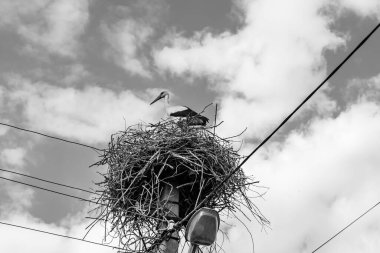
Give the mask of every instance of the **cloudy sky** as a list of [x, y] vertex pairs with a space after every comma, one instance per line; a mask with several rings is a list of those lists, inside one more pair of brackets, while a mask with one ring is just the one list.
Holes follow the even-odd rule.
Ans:
[[[163, 105], [148, 106], [161, 90], [169, 90], [172, 94], [171, 103], [187, 105], [199, 112], [211, 101], [219, 106], [218, 121], [224, 121], [217, 131], [222, 136], [230, 136], [238, 133], [247, 127], [247, 131], [240, 137], [244, 142], [242, 153], [248, 153], [337, 65], [380, 20], [380, 1], [374, 0], [113, 0], [0, 0], [0, 121], [101, 148], [105, 148], [111, 134], [137, 122], [155, 122], [163, 116]], [[328, 83], [268, 144], [249, 160], [244, 169], [269, 189], [264, 199], [257, 199], [256, 203], [271, 222], [271, 228], [265, 231], [255, 222], [245, 222], [254, 239], [255, 252], [310, 252], [380, 199], [380, 155], [380, 32], [377, 32]], [[20, 172], [90, 190], [99, 178], [96, 168], [88, 166], [99, 160], [98, 154], [91, 149], [45, 138], [5, 127], [0, 127], [0, 168]], [[0, 221], [22, 225], [77, 237], [83, 236], [89, 220], [84, 218], [91, 206], [79, 201], [19, 185], [0, 179]], [[111, 249], [0, 225], [0, 252], [95, 252], [116, 252]], [[380, 252], [380, 210], [376, 209], [323, 248], [319, 252]], [[229, 240], [224, 242], [226, 252], [252, 252], [251, 236], [237, 220], [230, 220], [234, 227], [228, 229]], [[101, 226], [90, 233], [88, 239], [101, 242], [103, 234]], [[0, 176], [31, 183], [32, 181], [1, 171]], [[86, 198], [91, 197], [81, 192], [55, 189]], [[213, 109], [209, 109], [205, 114], [213, 118]], [[32, 182], [45, 187], [54, 187], [38, 182]]]

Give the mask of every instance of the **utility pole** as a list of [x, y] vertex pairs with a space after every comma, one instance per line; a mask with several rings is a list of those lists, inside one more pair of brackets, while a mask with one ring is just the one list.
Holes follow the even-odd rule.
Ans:
[[[173, 183], [172, 185], [165, 185], [163, 191], [160, 202], [164, 204], [164, 209], [170, 214], [165, 218], [169, 221], [171, 217], [175, 219], [179, 217], [179, 191]], [[169, 240], [163, 241], [159, 247], [157, 253], [177, 253], [179, 245], [179, 236], [178, 231], [174, 231], [170, 236]], [[162, 223], [160, 227], [162, 229], [167, 229], [170, 224], [166, 224]]]

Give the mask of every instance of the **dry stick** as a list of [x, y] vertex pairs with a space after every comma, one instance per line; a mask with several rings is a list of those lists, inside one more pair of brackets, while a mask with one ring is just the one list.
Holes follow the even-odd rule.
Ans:
[[176, 227], [180, 227], [180, 226], [185, 220], [189, 219], [192, 214], [211, 198], [211, 196], [221, 188], [232, 176], [234, 174], [244, 165], [251, 156], [255, 153], [275, 134], [301, 107], [321, 88], [348, 60], [372, 35], [380, 26], [380, 22], [373, 29], [355, 48], [327, 77], [323, 80], [321, 84], [316, 87], [293, 111], [265, 138], [234, 170], [221, 182], [214, 189], [211, 193], [207, 195], [205, 199], [198, 204], [183, 220], [177, 223]]
[[247, 126], [243, 131], [236, 135], [228, 137], [223, 138], [224, 140], [225, 138], [225, 140], [234, 138], [238, 137], [244, 133], [247, 129]]
[[213, 104], [214, 103], [209, 103], [211, 104], [206, 105], [203, 110], [199, 113], [197, 114], [202, 114], [207, 108]]
[[214, 134], [215, 135], [216, 122], [217, 118], [218, 104], [216, 103], [215, 111], [214, 126], [214, 130], [213, 128]]
[[237, 220], [245, 227], [246, 231], [250, 234], [252, 245], [253, 253], [255, 252], [255, 247], [252, 233], [251, 233], [245, 223], [238, 217], [233, 213], [232, 213]]
[[[137, 226], [140, 238], [144, 238], [143, 237], [143, 236], [141, 232], [139, 224], [137, 224]], [[145, 251], [147, 251], [147, 247], [145, 241], [142, 239], [143, 244]]]
[[[156, 147], [151, 150], [158, 148], [162, 149], [159, 156], [158, 154], [153, 164], [162, 164], [170, 151], [162, 146], [173, 145], [174, 152], [178, 155], [174, 158], [183, 165], [190, 164], [200, 169], [203, 168], [198, 157], [195, 155], [208, 156], [210, 155], [207, 153], [203, 153], [203, 148], [209, 148], [210, 138], [213, 139], [210, 144], [212, 144], [218, 139], [210, 132], [206, 130], [200, 132], [185, 134], [178, 131], [177, 130], [176, 126], [168, 122], [157, 126], [157, 129], [147, 129], [148, 132], [142, 132], [132, 130], [128, 133], [121, 132], [119, 137], [115, 136], [109, 145], [110, 151], [106, 151], [103, 162], [99, 162], [98, 164], [105, 164], [108, 162], [111, 166], [115, 166], [115, 170], [110, 172], [110, 183], [124, 184], [124, 180], [120, 181], [118, 160], [123, 158], [118, 156], [118, 152], [122, 152], [122, 150], [128, 150], [128, 147], [133, 149], [139, 146], [140, 142], [144, 145], [152, 145]], [[228, 156], [231, 152], [232, 157], [222, 162], [230, 164], [234, 168], [237, 164], [234, 162], [237, 158], [231, 149], [227, 148], [228, 141], [222, 141], [222, 144], [214, 146], [217, 150], [217, 156], [211, 155], [210, 160], [210, 164], [204, 165], [207, 167], [214, 168], [215, 160], [220, 156], [225, 157], [224, 153]], [[187, 138], [190, 141], [198, 135], [203, 135], [203, 140], [197, 148], [191, 150], [194, 152], [185, 153], [177, 151], [177, 149], [184, 145], [179, 138], [184, 137], [186, 143]], [[127, 152], [131, 158], [140, 160], [131, 166], [139, 167], [138, 164], [144, 164], [150, 162], [151, 156], [137, 155], [131, 150]], [[220, 182], [228, 172], [226, 168], [231, 166], [222, 165], [215, 174], [216, 180]], [[163, 134], [166, 135], [171, 135], [168, 140], [161, 136], [159, 138], [164, 138], [163, 143], [148, 139], [149, 136], [155, 136]], [[133, 170], [128, 170], [127, 176], [135, 185], [137, 181], [133, 181], [134, 175], [138, 175]], [[146, 237], [147, 246], [150, 248], [149, 233]], [[205, 177], [214, 172], [212, 169], [211, 172], [203, 171]], [[121, 224], [124, 223], [116, 218], [113, 218], [114, 222]], [[116, 233], [122, 234], [129, 231], [115, 230]], [[130, 145], [123, 140], [123, 138], [127, 138], [132, 144]], [[144, 228], [141, 231], [144, 235], [146, 226], [142, 224], [141, 228]], [[156, 180], [157, 175], [151, 176], [152, 180]], [[130, 190], [135, 191], [136, 187], [132, 186], [131, 185]], [[142, 203], [151, 202], [141, 199], [140, 203]], [[132, 205], [126, 212], [133, 211]], [[185, 170], [176, 172], [177, 173], [185, 173]], [[226, 208], [233, 208], [230, 205], [226, 205]], [[195, 168], [192, 172], [198, 173]], [[223, 205], [223, 199], [221, 199], [221, 203], [219, 204]], [[170, 234], [169, 232], [165, 232], [166, 236]], [[151, 216], [149, 211], [147, 217]], [[107, 215], [100, 218], [107, 218]], [[115, 213], [115, 217], [120, 214]], [[124, 247], [128, 247], [128, 242]], [[137, 146], [131, 146], [135, 143]], [[174, 169], [177, 171], [177, 165]], [[155, 182], [151, 181], [152, 185]], [[145, 186], [148, 187], [149, 183]], [[210, 184], [209, 187], [213, 188]], [[112, 214], [108, 217], [111, 218]], [[143, 175], [139, 175], [141, 178]], [[119, 201], [122, 202], [121, 198]]]

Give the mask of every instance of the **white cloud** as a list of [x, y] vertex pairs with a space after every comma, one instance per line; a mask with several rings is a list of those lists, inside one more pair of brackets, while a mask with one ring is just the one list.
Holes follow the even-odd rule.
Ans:
[[[1, 180], [0, 185], [0, 222], [8, 223], [45, 231], [74, 237], [81, 238], [86, 234], [85, 228], [92, 220], [86, 219], [88, 212], [92, 207], [86, 205], [84, 209], [74, 214], [70, 213], [65, 217], [52, 223], [47, 223], [40, 219], [33, 216], [29, 211], [36, 204], [35, 197], [37, 193], [32, 188], [3, 180]], [[20, 253], [25, 251], [46, 253], [51, 252], [82, 252], [86, 251], [108, 253], [114, 252], [113, 249], [75, 240], [44, 234], [34, 231], [30, 231], [23, 229], [0, 224], [0, 237], [2, 238], [0, 246], [0, 252], [11, 252]], [[19, 149], [4, 149], [1, 154], [1, 159], [3, 163], [3, 167], [9, 165], [20, 165], [19, 161], [23, 159], [20, 154], [25, 153]], [[98, 224], [89, 234], [85, 240], [101, 243], [104, 238], [104, 228]], [[0, 172], [1, 176], [13, 179], [20, 180], [20, 178], [12, 174]], [[49, 208], [49, 203], [46, 203], [46, 208]], [[4, 161], [5, 156], [8, 160]]]
[[23, 167], [25, 163], [24, 158], [25, 158], [26, 150], [23, 148], [5, 148], [7, 149], [3, 149], [0, 154], [0, 160], [7, 165], [9, 165], [19, 167]]
[[[247, 224], [253, 233], [256, 252], [310, 252], [378, 200], [379, 156], [380, 140], [377, 134], [380, 124], [380, 112], [378, 96], [379, 78], [369, 81], [358, 80], [359, 85], [365, 82], [373, 92], [363, 92], [356, 104], [349, 107], [335, 118], [331, 116], [311, 121], [304, 131], [293, 132], [284, 143], [274, 143], [249, 161], [245, 168], [270, 188], [265, 203], [260, 202], [259, 206], [272, 223], [272, 229], [265, 234], [256, 223]], [[324, 50], [342, 45], [345, 41], [329, 30], [331, 20], [320, 12], [328, 1], [303, 1], [257, 0], [244, 2], [246, 14], [245, 25], [236, 34], [226, 33], [219, 35], [201, 33], [189, 39], [175, 35], [171, 46], [158, 51], [155, 57], [158, 67], [178, 75], [208, 76], [220, 91], [223, 108], [221, 114], [225, 128], [234, 133], [248, 125], [250, 136], [262, 134], [321, 80], [325, 73]], [[141, 120], [148, 121], [156, 118], [158, 107], [149, 107], [149, 101], [128, 90], [118, 93], [105, 88], [87, 86], [83, 88], [59, 87], [14, 77], [4, 91], [13, 109], [21, 104], [23, 120], [32, 128], [91, 143], [107, 141], [109, 134], [124, 128], [123, 115], [128, 126]], [[86, 250], [93, 252], [115, 252], [106, 248], [21, 230], [0, 225], [0, 252], [81, 252]], [[119, 63], [128, 71], [140, 76], [149, 75], [147, 66], [139, 55], [141, 48], [135, 43], [139, 41], [144, 44], [152, 32], [135, 20], [125, 20], [113, 26], [107, 26], [113, 49], [121, 55]], [[80, 237], [83, 233], [84, 224], [80, 217], [69, 216], [58, 225], [44, 223], [23, 210], [31, 206], [33, 193], [13, 187], [9, 194], [12, 199], [21, 200], [21, 208], [1, 204], [1, 218], [13, 223]], [[380, 233], [378, 215], [368, 216], [323, 248], [324, 252], [377, 252], [380, 247], [378, 238]], [[68, 30], [53, 22], [45, 31], [39, 22], [32, 22], [33, 27], [17, 19], [23, 26], [32, 28], [30, 37], [25, 33], [26, 38], [36, 44], [45, 46], [52, 52], [68, 56], [75, 51], [77, 43], [60, 44]], [[225, 243], [225, 252], [251, 252], [248, 235], [240, 225], [230, 230], [231, 243]], [[53, 13], [63, 1], [55, 1], [48, 10], [46, 1], [31, 0], [35, 5], [26, 5], [27, 1], [18, 1], [20, 17], [26, 13], [43, 11], [42, 19], [49, 23]], [[335, 110], [335, 103], [321, 94], [315, 105], [322, 115]], [[14, 150], [0, 154], [11, 164], [22, 164], [22, 160]], [[103, 235], [100, 228], [90, 239], [100, 241]], [[356, 7], [371, 13], [371, 8], [358, 3]], [[12, 1], [1, 1], [0, 8], [6, 4], [12, 5]], [[141, 34], [136, 32], [136, 28], [143, 29]], [[64, 31], [55, 33], [53, 29]]]
[[31, 45], [33, 50], [38, 46], [48, 50], [48, 51], [62, 56], [75, 57], [78, 52], [78, 42], [79, 36], [83, 33], [89, 18], [88, 7], [88, 0], [23, 0], [5, 0], [0, 2], [0, 13], [2, 16], [0, 24], [9, 25], [16, 28], [16, 31], [30, 43], [27, 47]]
[[[30, 188], [12, 183], [0, 183], [2, 193], [0, 207], [0, 222], [3, 222], [59, 234], [79, 238], [83, 238], [87, 231], [85, 228], [92, 220], [86, 219], [89, 210], [94, 207], [85, 205], [84, 209], [76, 213], [71, 213], [54, 223], [47, 223], [40, 219], [33, 216], [29, 211], [31, 207], [35, 204], [34, 198], [37, 193]], [[21, 253], [26, 251], [43, 253], [54, 252], [85, 252], [87, 251], [103, 253], [116, 251], [111, 248], [92, 244], [71, 239], [63, 238], [23, 229], [0, 224], [0, 235], [2, 243], [0, 245], [0, 252], [8, 252]], [[96, 225], [86, 238], [86, 240], [101, 243], [104, 238], [104, 228], [100, 225]], [[114, 241], [108, 245], [113, 245], [117, 246]], [[4, 202], [4, 193], [8, 198]], [[49, 208], [48, 203], [45, 208]], [[107, 239], [109, 244], [110, 238]]]
[[344, 97], [346, 101], [353, 102], [355, 102], [363, 100], [367, 100], [371, 101], [378, 102], [380, 101], [380, 72], [378, 75], [371, 78], [367, 80], [358, 79], [354, 79], [349, 82], [348, 87], [345, 91]]
[[[55, 236], [8, 226], [0, 224], [0, 235], [2, 239], [2, 243], [0, 245], [0, 252], [8, 252], [21, 253], [26, 251], [46, 253], [51, 252], [83, 252], [87, 251], [103, 253], [110, 252], [108, 253], [115, 252], [114, 249], [102, 246], [65, 238]], [[1, 216], [1, 221], [4, 222], [32, 228], [73, 237], [82, 238], [86, 232], [85, 228], [89, 221], [85, 219], [86, 210], [73, 216], [69, 216], [58, 225], [46, 223], [32, 216], [26, 211], [13, 211], [9, 213], [4, 211]], [[102, 243], [104, 232], [102, 227], [96, 226], [86, 239], [87, 240]], [[24, 243], [19, 243], [21, 239]]]
[[9, 128], [4, 126], [0, 126], [0, 136], [2, 136], [6, 134], [9, 129]]
[[[247, 173], [253, 175], [260, 180], [261, 184], [269, 187], [265, 202], [259, 201], [259, 207], [271, 222], [271, 229], [264, 233], [256, 222], [246, 224], [252, 232], [257, 252], [311, 252], [329, 238], [373, 205], [379, 201], [378, 193], [380, 189], [378, 182], [379, 175], [380, 157], [377, 152], [380, 148], [380, 136], [378, 132], [380, 125], [380, 106], [374, 102], [363, 100], [356, 104], [351, 105], [347, 110], [340, 113], [336, 118], [332, 117], [313, 120], [307, 128], [302, 131], [295, 131], [282, 143], [272, 143], [251, 158], [245, 167]], [[374, 210], [323, 248], [323, 252], [358, 252], [373, 253], [378, 251], [380, 244], [377, 238], [380, 234], [380, 217], [374, 213], [380, 210]], [[241, 225], [231, 230], [232, 235], [235, 239], [225, 245], [225, 251], [233, 252], [237, 245], [248, 245], [240, 248], [239, 252], [251, 252], [249, 235]]]
[[37, 130], [57, 134], [65, 137], [72, 138], [89, 143], [96, 143], [108, 141], [110, 134], [123, 129], [125, 125], [129, 126], [143, 121], [148, 122], [160, 118], [159, 107], [151, 107], [149, 103], [128, 90], [117, 93], [111, 90], [94, 86], [87, 86], [82, 89], [78, 89], [71, 87], [62, 88], [42, 83], [33, 83], [25, 79], [14, 77], [9, 79], [9, 85], [8, 96], [10, 100], [9, 107], [13, 108], [17, 105], [22, 105], [22, 114], [29, 127]]
[[165, 0], [157, 0], [153, 1], [145, 0], [138, 1], [132, 1], [127, 3], [111, 5], [108, 9], [107, 18], [102, 22], [101, 29], [104, 37], [110, 47], [106, 49], [105, 53], [106, 57], [112, 59], [117, 65], [121, 67], [130, 74], [146, 78], [152, 78], [153, 73], [151, 63], [151, 49], [160, 34], [162, 29], [163, 17], [169, 8]]
[[[30, 188], [20, 185], [16, 184], [12, 182], [4, 181], [4, 179], [0, 179], [2, 180], [1, 188], [0, 188], [3, 194], [5, 193], [6, 195], [1, 197], [0, 214], [0, 218], [3, 218], [4, 215], [9, 215], [16, 212], [22, 212], [30, 208], [33, 204], [33, 199], [35, 195], [35, 191]], [[14, 179], [13, 175], [8, 173], [4, 173], [6, 178]]]
[[[11, 213], [15, 211], [21, 211], [31, 207], [34, 195], [34, 191], [30, 188], [20, 185], [1, 179], [0, 188], [1, 195], [0, 216], [4, 213]], [[20, 172], [24, 169], [27, 159], [27, 149], [24, 147], [19, 147], [11, 148], [7, 147], [10, 142], [6, 141], [1, 145], [6, 147], [2, 148], [0, 152], [0, 160], [1, 168], [12, 171], [15, 167], [17, 171]], [[0, 176], [10, 179], [14, 179], [19, 180], [19, 177], [17, 175], [4, 171], [0, 171]]]
[[87, 71], [83, 65], [79, 64], [74, 64], [65, 68], [66, 72], [62, 82], [67, 85], [71, 85], [80, 81], [89, 76], [89, 72]]
[[[0, 108], [3, 108], [4, 106], [4, 88], [0, 86]], [[9, 128], [4, 126], [0, 125], [0, 136], [2, 136], [6, 134]], [[3, 113], [2, 109], [1, 111], [0, 109], [0, 113]]]
[[23, 17], [37, 12], [49, 3], [50, 0], [32, 0], [28, 1], [24, 0], [14, 0], [12, 1], [8, 0], [4, 0], [0, 2], [0, 11], [1, 15], [0, 24], [8, 24], [8, 25], [22, 22]]
[[103, 34], [107, 41], [111, 45], [111, 49], [107, 51], [107, 55], [113, 58], [114, 61], [120, 66], [133, 75], [137, 75], [148, 78], [151, 77], [148, 61], [142, 54], [143, 48], [153, 34], [153, 28], [147, 24], [136, 21], [132, 19], [126, 19], [116, 23], [116, 24], [109, 26], [105, 24], [102, 26]]
[[378, 19], [380, 19], [380, 2], [377, 0], [363, 0], [359, 1], [355, 0], [337, 0], [342, 6], [343, 7], [349, 10], [351, 10], [361, 16], [377, 16]]
[[332, 22], [332, 18], [327, 16], [323, 10], [329, 7], [329, 1], [313, 1], [293, 0], [289, 1], [273, 0], [260, 0], [256, 1], [241, 1], [241, 7], [245, 15], [244, 24], [236, 34], [226, 33], [215, 35], [205, 32], [200, 32], [191, 38], [185, 38], [180, 35], [172, 35], [171, 44], [155, 52], [155, 61], [159, 68], [178, 75], [206, 76], [220, 93], [221, 106], [220, 117], [225, 123], [220, 127], [228, 135], [235, 133], [248, 126], [247, 136], [260, 136], [276, 122], [283, 118], [314, 87], [322, 80], [326, 71], [326, 65], [323, 56], [324, 51], [328, 49], [334, 49], [344, 44], [344, 40], [332, 31], [329, 26]]

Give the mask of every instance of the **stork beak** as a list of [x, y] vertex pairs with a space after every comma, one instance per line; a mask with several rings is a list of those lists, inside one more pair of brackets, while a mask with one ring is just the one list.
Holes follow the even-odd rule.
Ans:
[[160, 94], [155, 100], [150, 103], [150, 105], [154, 104], [155, 102], [163, 98]]

